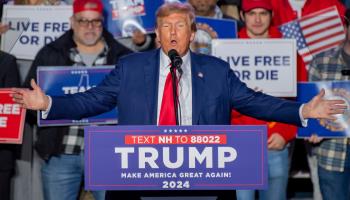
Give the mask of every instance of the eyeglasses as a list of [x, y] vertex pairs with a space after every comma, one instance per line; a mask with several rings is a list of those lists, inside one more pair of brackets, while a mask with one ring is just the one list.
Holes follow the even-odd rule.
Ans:
[[93, 27], [101, 27], [102, 25], [103, 19], [95, 19], [91, 20], [83, 19], [76, 19], [76, 20], [80, 26], [84, 27], [88, 27], [90, 23]]

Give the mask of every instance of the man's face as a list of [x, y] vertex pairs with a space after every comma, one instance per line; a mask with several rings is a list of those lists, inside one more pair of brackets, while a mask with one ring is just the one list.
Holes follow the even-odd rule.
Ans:
[[196, 14], [196, 15], [203, 16], [208, 16], [212, 13], [214, 12], [216, 5], [217, 0], [188, 0], [189, 3], [194, 7]]
[[246, 27], [248, 32], [248, 35], [253, 38], [257, 38], [266, 37], [268, 36], [268, 31], [271, 21], [271, 14], [268, 10], [261, 8], [256, 8], [242, 14], [245, 16], [242, 16], [245, 22]]
[[74, 34], [74, 40], [82, 45], [89, 46], [94, 46], [100, 41], [102, 33], [103, 27], [102, 29], [102, 24], [103, 20], [102, 16], [99, 12], [93, 11], [84, 11], [77, 13], [71, 17], [71, 24]]
[[168, 16], [164, 17], [158, 19], [157, 23], [156, 34], [159, 41], [163, 50], [167, 54], [171, 49], [175, 49], [181, 56], [185, 55], [189, 48], [190, 41], [193, 41], [195, 33], [191, 29], [191, 22], [188, 14], [178, 13], [173, 13]]

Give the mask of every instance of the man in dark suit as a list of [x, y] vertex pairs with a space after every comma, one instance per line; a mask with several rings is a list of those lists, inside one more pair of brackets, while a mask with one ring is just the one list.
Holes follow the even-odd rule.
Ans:
[[[15, 89], [14, 100], [29, 109], [42, 110], [42, 116], [47, 119], [67, 118], [78, 119], [99, 114], [108, 111], [118, 105], [120, 125], [154, 125], [175, 124], [176, 119], [172, 102], [174, 98], [168, 90], [172, 87], [169, 76], [170, 60], [167, 55], [171, 49], [175, 49], [183, 59], [182, 70], [177, 70], [178, 94], [179, 115], [178, 120], [180, 125], [219, 124], [230, 124], [230, 114], [232, 107], [240, 112], [260, 119], [284, 122], [301, 126], [305, 118], [334, 118], [333, 114], [343, 113], [346, 107], [343, 100], [323, 100], [324, 91], [308, 103], [301, 105], [300, 103], [278, 99], [250, 89], [235, 76], [228, 63], [214, 57], [192, 53], [189, 49], [190, 43], [194, 38], [196, 28], [194, 21], [195, 17], [193, 9], [189, 4], [175, 3], [166, 3], [158, 9], [157, 14], [156, 35], [161, 45], [160, 49], [144, 53], [134, 54], [121, 58], [115, 68], [104, 80], [100, 85], [85, 92], [62, 97], [50, 97], [44, 94], [32, 79], [31, 85], [34, 90]], [[170, 192], [163, 193], [155, 192], [134, 192], [128, 194], [127, 199], [139, 199], [139, 196], [170, 196]], [[219, 196], [219, 199], [234, 199], [234, 192], [220, 196], [219, 192], [201, 191], [201, 195]], [[107, 199], [120, 199], [121, 192], [111, 192], [107, 194]], [[190, 195], [194, 193], [182, 191], [174, 195]]]
[[[0, 144], [0, 200], [10, 200], [10, 189], [11, 179], [14, 173], [15, 163], [15, 157], [16, 145], [12, 144]], [[7, 53], [0, 51], [0, 88], [4, 88], [17, 87], [20, 85], [20, 79], [15, 57]]]

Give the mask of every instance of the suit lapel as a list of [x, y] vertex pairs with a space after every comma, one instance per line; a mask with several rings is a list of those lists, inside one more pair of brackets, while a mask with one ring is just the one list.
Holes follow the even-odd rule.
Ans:
[[199, 120], [199, 117], [203, 102], [203, 98], [205, 97], [205, 89], [204, 85], [205, 81], [205, 73], [202, 67], [205, 63], [201, 63], [200, 57], [197, 55], [191, 52], [191, 66], [192, 72], [191, 70], [192, 80], [192, 123], [193, 125], [197, 125]]
[[159, 54], [159, 49], [155, 51], [154, 51], [149, 58], [144, 64], [144, 74], [146, 98], [147, 107], [150, 114], [151, 125], [152, 124], [157, 124], [157, 113], [158, 95], [158, 91], [159, 71], [159, 59], [160, 61]]

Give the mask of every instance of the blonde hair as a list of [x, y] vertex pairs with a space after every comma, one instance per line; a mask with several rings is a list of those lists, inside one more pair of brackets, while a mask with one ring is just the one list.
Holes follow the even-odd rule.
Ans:
[[157, 28], [159, 24], [159, 20], [164, 17], [166, 17], [174, 13], [188, 14], [190, 20], [191, 26], [192, 31], [196, 32], [195, 14], [194, 9], [191, 5], [187, 3], [175, 2], [168, 2], [166, 3], [165, 3], [161, 6], [158, 9], [156, 13], [156, 26]]

